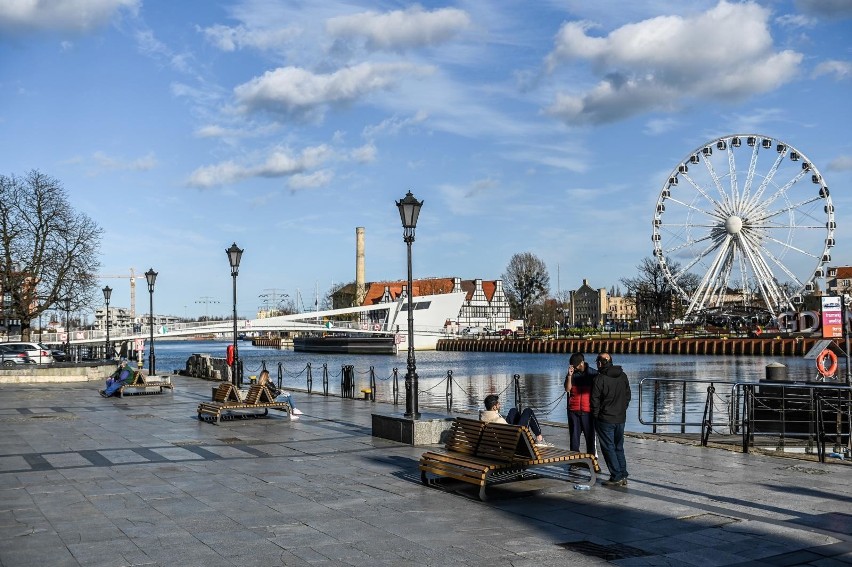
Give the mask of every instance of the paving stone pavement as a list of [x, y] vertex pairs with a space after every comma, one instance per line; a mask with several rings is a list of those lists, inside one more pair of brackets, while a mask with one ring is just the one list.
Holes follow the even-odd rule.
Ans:
[[[486, 503], [477, 501], [472, 487], [421, 485], [416, 461], [425, 449], [371, 437], [371, 413], [402, 411], [402, 407], [298, 393], [294, 396], [305, 415], [296, 422], [275, 411], [266, 419], [225, 421], [220, 426], [196, 420], [196, 404], [211, 397], [211, 381], [177, 377], [174, 393], [101, 399], [98, 383], [46, 385], [0, 384], [0, 566], [73, 566], [432, 565], [547, 566], [580, 565], [852, 565], [852, 467], [725, 451], [631, 437], [625, 444], [630, 476], [628, 488], [573, 489], [583, 479], [560, 469], [545, 470], [547, 477], [494, 486]], [[546, 425], [545, 437], [559, 446], [567, 446], [567, 430]]]

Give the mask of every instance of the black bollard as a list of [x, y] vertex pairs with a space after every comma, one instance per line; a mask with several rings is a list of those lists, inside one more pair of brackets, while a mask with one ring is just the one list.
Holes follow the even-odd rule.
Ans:
[[787, 368], [785, 365], [775, 362], [774, 362], [767, 365], [765, 369], [765, 377], [767, 381], [787, 381]]

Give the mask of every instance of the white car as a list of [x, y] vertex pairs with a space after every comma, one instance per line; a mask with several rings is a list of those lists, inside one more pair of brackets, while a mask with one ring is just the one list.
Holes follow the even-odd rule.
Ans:
[[477, 335], [484, 334], [485, 332], [482, 328], [478, 327], [467, 327], [462, 330], [462, 334], [465, 335]]
[[2, 344], [20, 347], [24, 349], [29, 357], [35, 362], [39, 364], [50, 364], [54, 362], [51, 349], [48, 347], [39, 343], [25, 342], [11, 342]]

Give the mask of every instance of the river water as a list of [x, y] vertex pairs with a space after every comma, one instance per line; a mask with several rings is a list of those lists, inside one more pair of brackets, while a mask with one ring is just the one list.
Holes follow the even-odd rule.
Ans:
[[[500, 393], [504, 408], [510, 408], [515, 402], [513, 375], [519, 375], [522, 406], [534, 408], [541, 420], [567, 423], [563, 383], [569, 356], [564, 354], [452, 352], [417, 351], [416, 368], [419, 379], [419, 403], [421, 412], [431, 409], [446, 409], [448, 371], [452, 371], [452, 407], [455, 412], [480, 409], [483, 397], [491, 393]], [[628, 412], [627, 431], [650, 432], [652, 427], [643, 423], [652, 421], [649, 383], [643, 387], [643, 416], [639, 415], [639, 380], [654, 378], [678, 381], [678, 384], [662, 384], [662, 403], [657, 421], [679, 417], [683, 387], [679, 381], [687, 380], [687, 406], [693, 419], [699, 419], [705, 403], [709, 382], [714, 381], [717, 394], [716, 412], [724, 412], [725, 396], [731, 393], [730, 383], [756, 381], [765, 377], [767, 364], [780, 363], [786, 366], [788, 378], [795, 380], [810, 380], [816, 376], [814, 361], [793, 357], [750, 356], [638, 355], [614, 355], [614, 363], [622, 366], [630, 379], [633, 398]], [[400, 407], [404, 411], [404, 382], [408, 355], [404, 352], [394, 355], [351, 355], [304, 353], [286, 349], [252, 346], [250, 342], [242, 341], [239, 345], [239, 354], [244, 363], [245, 376], [258, 375], [264, 361], [273, 378], [277, 378], [280, 363], [283, 385], [298, 391], [307, 389], [307, 367], [310, 362], [314, 392], [323, 392], [324, 364], [330, 393], [339, 394], [343, 365], [354, 365], [357, 394], [368, 385], [371, 366], [376, 379], [376, 397], [378, 401], [393, 401], [392, 377], [397, 369]], [[184, 369], [189, 356], [194, 353], [205, 353], [224, 358], [228, 341], [162, 341], [155, 342], [157, 369], [160, 374]], [[594, 368], [594, 353], [586, 356]], [[658, 431], [675, 430], [661, 426]]]

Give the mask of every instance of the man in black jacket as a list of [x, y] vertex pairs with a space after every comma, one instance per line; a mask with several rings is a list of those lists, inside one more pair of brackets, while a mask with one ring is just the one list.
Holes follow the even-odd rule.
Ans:
[[628, 474], [623, 444], [627, 408], [631, 399], [631, 393], [628, 379], [621, 366], [614, 366], [609, 353], [600, 353], [597, 358], [598, 374], [593, 383], [591, 401], [591, 408], [594, 419], [598, 441], [610, 474], [610, 479], [601, 483], [606, 486], [619, 486], [626, 487]]

